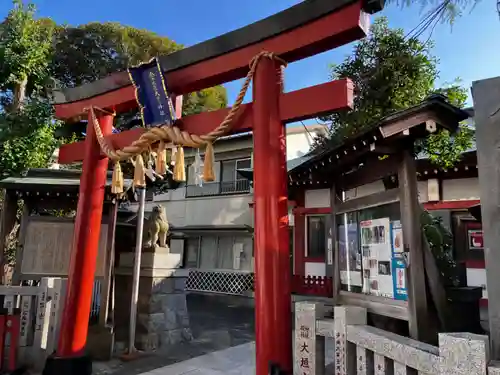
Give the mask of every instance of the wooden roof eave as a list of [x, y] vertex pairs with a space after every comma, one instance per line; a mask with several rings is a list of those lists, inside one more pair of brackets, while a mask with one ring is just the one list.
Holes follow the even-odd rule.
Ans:
[[289, 173], [289, 186], [312, 185], [318, 188], [331, 186], [333, 181], [357, 168], [363, 163], [370, 159], [377, 159], [382, 155], [389, 155], [397, 153], [405, 148], [412, 147], [415, 141], [437, 131], [441, 128], [454, 132], [458, 127], [459, 123], [468, 117], [467, 113], [441, 100], [432, 99], [410, 109], [396, 113], [385, 118], [377, 126], [362, 134], [349, 140], [340, 146], [332, 150], [328, 150], [309, 160], [296, 168]]

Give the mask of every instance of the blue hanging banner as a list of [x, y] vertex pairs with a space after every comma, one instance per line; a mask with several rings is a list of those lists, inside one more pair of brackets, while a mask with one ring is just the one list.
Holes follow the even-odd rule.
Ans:
[[176, 119], [175, 112], [167, 88], [158, 59], [155, 57], [148, 62], [128, 69], [130, 79], [136, 90], [136, 97], [141, 113], [142, 120], [145, 127], [153, 127], [165, 125], [172, 125]]

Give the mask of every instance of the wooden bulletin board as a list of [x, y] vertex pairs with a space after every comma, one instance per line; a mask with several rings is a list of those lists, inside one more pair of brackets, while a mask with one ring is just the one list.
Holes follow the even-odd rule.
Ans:
[[[31, 216], [26, 219], [22, 226], [20, 236], [20, 248], [17, 259], [21, 266], [16, 267], [19, 272], [20, 279], [25, 280], [37, 279], [43, 277], [68, 277], [70, 257], [72, 246], [74, 226], [74, 219], [47, 217], [43, 217]], [[100, 235], [95, 277], [103, 277], [105, 274], [105, 257], [107, 245], [107, 224], [102, 224], [101, 228]]]

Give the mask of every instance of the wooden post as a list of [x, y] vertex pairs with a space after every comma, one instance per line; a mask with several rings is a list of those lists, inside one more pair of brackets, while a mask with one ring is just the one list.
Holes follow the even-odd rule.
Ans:
[[99, 323], [100, 326], [105, 327], [108, 322], [109, 310], [112, 304], [111, 297], [111, 286], [113, 282], [114, 275], [115, 247], [115, 242], [116, 224], [118, 205], [116, 202], [112, 202], [109, 207], [107, 232], [107, 245], [105, 263], [105, 273], [102, 286], [100, 302]]
[[492, 360], [500, 360], [500, 284], [497, 279], [500, 272], [500, 134], [500, 77], [473, 82], [472, 91], [475, 113], [476, 135], [482, 221], [484, 236], [484, 251], [488, 297], [489, 333]]
[[333, 293], [332, 295], [334, 304], [337, 304], [340, 290], [340, 275], [339, 258], [337, 242], [337, 228], [336, 217], [337, 195], [336, 187], [334, 183], [330, 189], [330, 203], [331, 213], [329, 216], [326, 237], [326, 277], [332, 277], [333, 281]]
[[5, 254], [7, 239], [10, 233], [14, 227], [16, 222], [17, 206], [17, 197], [14, 190], [4, 190], [4, 197], [3, 206], [0, 212], [0, 283], [5, 284], [6, 280], [4, 280], [5, 266]]
[[425, 284], [424, 255], [422, 249], [422, 237], [420, 225], [420, 210], [418, 199], [416, 167], [416, 163], [411, 149], [406, 149], [402, 151], [401, 164], [398, 173], [400, 195], [401, 223], [402, 221], [404, 247], [407, 264], [406, 272], [407, 276], [408, 303], [409, 315], [409, 325], [410, 335], [413, 339], [425, 341], [431, 339], [426, 327], [428, 316], [427, 300]]
[[16, 253], [16, 263], [14, 269], [12, 280], [12, 285], [20, 285], [21, 281], [21, 272], [22, 262], [24, 251], [24, 244], [26, 231], [29, 223], [29, 219], [31, 207], [31, 200], [25, 200], [22, 213], [19, 233], [18, 238], [18, 245]]

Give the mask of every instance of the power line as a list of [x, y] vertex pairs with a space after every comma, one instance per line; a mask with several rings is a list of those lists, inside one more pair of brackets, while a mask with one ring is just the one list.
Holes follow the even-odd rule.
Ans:
[[312, 146], [312, 144], [314, 140], [313, 136], [312, 135], [307, 127], [303, 121], [300, 121], [300, 122], [303, 126], [307, 133], [309, 137], [307, 138], [308, 140], [309, 145]]
[[445, 0], [435, 8], [428, 13], [410, 32], [405, 35], [405, 39], [418, 38], [430, 27], [431, 29], [429, 36], [424, 44], [428, 43], [436, 26], [443, 18], [445, 11], [452, 0]]

